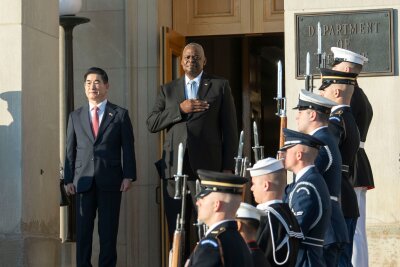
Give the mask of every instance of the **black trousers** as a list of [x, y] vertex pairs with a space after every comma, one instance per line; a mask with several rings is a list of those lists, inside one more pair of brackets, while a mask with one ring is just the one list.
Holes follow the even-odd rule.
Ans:
[[117, 258], [117, 252], [116, 248], [118, 231], [121, 197], [121, 191], [105, 191], [99, 190], [94, 181], [90, 190], [86, 192], [76, 194], [76, 229], [77, 233], [76, 252], [76, 257], [77, 267], [92, 267], [91, 260], [94, 222], [96, 217], [96, 211], [98, 214], [98, 232], [100, 242], [99, 267], [111, 267], [116, 266]]

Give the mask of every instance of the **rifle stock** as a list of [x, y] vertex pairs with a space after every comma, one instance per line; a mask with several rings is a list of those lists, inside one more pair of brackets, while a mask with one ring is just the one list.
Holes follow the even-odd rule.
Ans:
[[170, 262], [169, 267], [182, 267], [183, 263], [184, 246], [185, 240], [185, 232], [183, 228], [181, 229], [178, 228], [179, 226], [179, 216], [178, 214], [177, 225], [178, 225], [176, 231], [175, 229], [173, 241], [172, 248], [170, 252]]
[[283, 132], [283, 129], [287, 127], [287, 117], [285, 116], [281, 116], [280, 119], [280, 135], [279, 148], [283, 147], [285, 140]]

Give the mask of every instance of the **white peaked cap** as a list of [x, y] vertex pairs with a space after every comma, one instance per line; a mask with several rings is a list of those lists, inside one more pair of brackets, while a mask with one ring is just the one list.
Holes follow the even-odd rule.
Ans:
[[241, 202], [239, 207], [236, 213], [236, 218], [250, 219], [254, 219], [258, 221], [260, 221], [261, 213], [262, 211], [259, 210], [255, 207], [247, 203]]
[[262, 159], [258, 161], [254, 164], [252, 168], [248, 168], [247, 170], [249, 170], [252, 177], [263, 175], [274, 172], [280, 170], [284, 168], [283, 161], [282, 159], [278, 160], [274, 158], [269, 157], [269, 158]]
[[337, 61], [346, 62], [350, 62], [362, 65], [365, 63], [363, 62], [368, 62], [368, 58], [365, 57], [352, 51], [336, 47], [331, 47], [331, 51], [333, 52], [334, 56], [334, 60]]

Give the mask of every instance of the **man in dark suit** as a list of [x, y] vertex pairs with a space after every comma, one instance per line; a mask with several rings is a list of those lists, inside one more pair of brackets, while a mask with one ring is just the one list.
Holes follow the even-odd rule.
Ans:
[[339, 201], [341, 193], [342, 167], [342, 160], [338, 145], [334, 137], [328, 128], [328, 124], [331, 108], [337, 105], [335, 102], [321, 96], [305, 90], [300, 90], [298, 105], [294, 108], [298, 110], [296, 117], [298, 128], [300, 132], [312, 135], [326, 144], [320, 150], [316, 160], [315, 165], [323, 177], [328, 187], [330, 195], [332, 211], [331, 219], [331, 223], [325, 235], [324, 242], [324, 256], [326, 265], [334, 267], [338, 266], [340, 254], [344, 244], [349, 242], [346, 224], [344, 218]]
[[341, 200], [342, 209], [347, 227], [349, 238], [349, 243], [345, 245], [339, 260], [339, 266], [343, 267], [352, 266], [351, 260], [352, 256], [353, 240], [357, 221], [359, 214], [357, 199], [352, 183], [352, 179], [354, 162], [360, 143], [360, 138], [358, 129], [350, 107], [351, 98], [353, 94], [356, 77], [356, 74], [326, 69], [321, 69], [321, 74], [322, 84], [319, 89], [321, 95], [337, 103], [331, 110], [328, 127], [337, 140], [342, 159], [342, 177]]
[[253, 262], [249, 247], [238, 231], [237, 223], [235, 220], [235, 214], [240, 205], [242, 192], [247, 179], [236, 175], [225, 173], [202, 170], [198, 170], [197, 172], [201, 181], [201, 190], [197, 195], [198, 219], [209, 227], [209, 229], [193, 251], [185, 266], [194, 267], [218, 267], [222, 266], [237, 267], [249, 267], [253, 266]]
[[260, 220], [260, 225], [256, 239], [259, 246], [264, 254], [269, 266], [277, 266], [288, 267], [295, 266], [300, 243], [303, 237], [303, 234], [295, 216], [291, 211], [287, 203], [283, 203], [282, 199], [286, 182], [286, 178], [285, 171], [282, 160], [278, 160], [273, 158], [266, 158], [256, 162], [252, 168], [248, 169], [252, 178], [252, 184], [251, 189], [256, 203], [258, 203], [257, 207], [263, 215]]
[[314, 162], [318, 154], [319, 150], [324, 144], [318, 139], [310, 135], [294, 131], [284, 128], [285, 144], [280, 150], [284, 159], [284, 165], [286, 169], [291, 171], [296, 175], [294, 182], [287, 186], [284, 198], [284, 202], [289, 204], [289, 206], [298, 221], [304, 235], [299, 251], [296, 265], [297, 267], [310, 266], [326, 266], [323, 256], [323, 247], [325, 234], [330, 224], [331, 212], [331, 207], [329, 191], [323, 178], [315, 166]]
[[131, 186], [132, 181], [136, 180], [136, 167], [134, 149], [134, 139], [132, 125], [127, 110], [111, 103], [106, 99], [109, 87], [108, 77], [105, 71], [99, 68], [93, 67], [84, 74], [84, 85], [88, 103], [69, 114], [66, 143], [66, 156], [64, 168], [64, 180], [67, 193], [76, 195], [77, 227], [76, 261], [78, 267], [91, 266], [91, 257], [94, 222], [97, 210], [100, 245], [99, 266], [116, 266], [117, 258], [116, 246], [120, 211], [121, 193], [127, 191]]
[[[233, 173], [238, 139], [236, 113], [235, 107], [229, 84], [227, 80], [213, 76], [203, 72], [206, 61], [203, 49], [199, 44], [190, 43], [183, 50], [181, 61], [185, 76], [162, 86], [154, 107], [147, 120], [147, 125], [150, 132], [155, 133], [166, 129], [166, 136], [163, 148], [162, 158], [158, 167], [162, 178], [173, 178], [177, 172], [178, 150], [179, 143], [183, 144], [184, 157], [183, 164], [183, 173], [189, 176], [188, 186], [192, 196], [192, 202], [194, 203], [196, 172], [199, 168], [216, 171], [223, 171]], [[175, 209], [171, 206], [166, 208], [166, 212], [170, 236], [172, 236], [176, 219], [176, 215], [179, 211], [179, 207]], [[174, 181], [169, 181], [167, 190], [170, 197], [174, 197]], [[186, 212], [189, 217], [190, 212]]]
[[[360, 216], [357, 221], [356, 231], [354, 237], [352, 262], [353, 266], [368, 266], [368, 250], [366, 230], [366, 196], [367, 190], [374, 188], [374, 182], [372, 170], [364, 146], [369, 128], [373, 115], [373, 110], [368, 98], [362, 89], [358, 85], [357, 80], [354, 86], [354, 92], [352, 96], [350, 106], [358, 128], [360, 133], [360, 146], [356, 156], [354, 165], [353, 182], [354, 189], [356, 193], [359, 207]], [[348, 50], [335, 47], [330, 48], [334, 54], [334, 61], [332, 69], [345, 72], [356, 73], [358, 76], [362, 70], [364, 63], [368, 61], [366, 57]]]

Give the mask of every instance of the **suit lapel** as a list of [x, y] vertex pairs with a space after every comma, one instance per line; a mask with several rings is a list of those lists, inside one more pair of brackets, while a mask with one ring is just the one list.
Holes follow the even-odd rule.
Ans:
[[89, 116], [89, 104], [86, 105], [82, 107], [84, 108], [81, 109], [80, 118], [81, 124], [84, 131], [88, 136], [92, 142], [94, 142], [94, 138], [93, 133], [91, 128], [91, 124]]
[[98, 134], [96, 140], [103, 134], [105, 130], [114, 118], [116, 114], [116, 110], [113, 108], [115, 107], [114, 104], [113, 104], [108, 101], [107, 102], [100, 126]]
[[175, 92], [177, 96], [176, 98], [179, 105], [182, 102], [186, 99], [185, 94], [185, 76], [184, 76], [179, 79], [177, 83], [177, 88], [175, 88], [174, 92]]
[[211, 81], [207, 74], [203, 73], [202, 78], [200, 82], [198, 93], [198, 97], [200, 100], [204, 100], [209, 90], [211, 83]]

